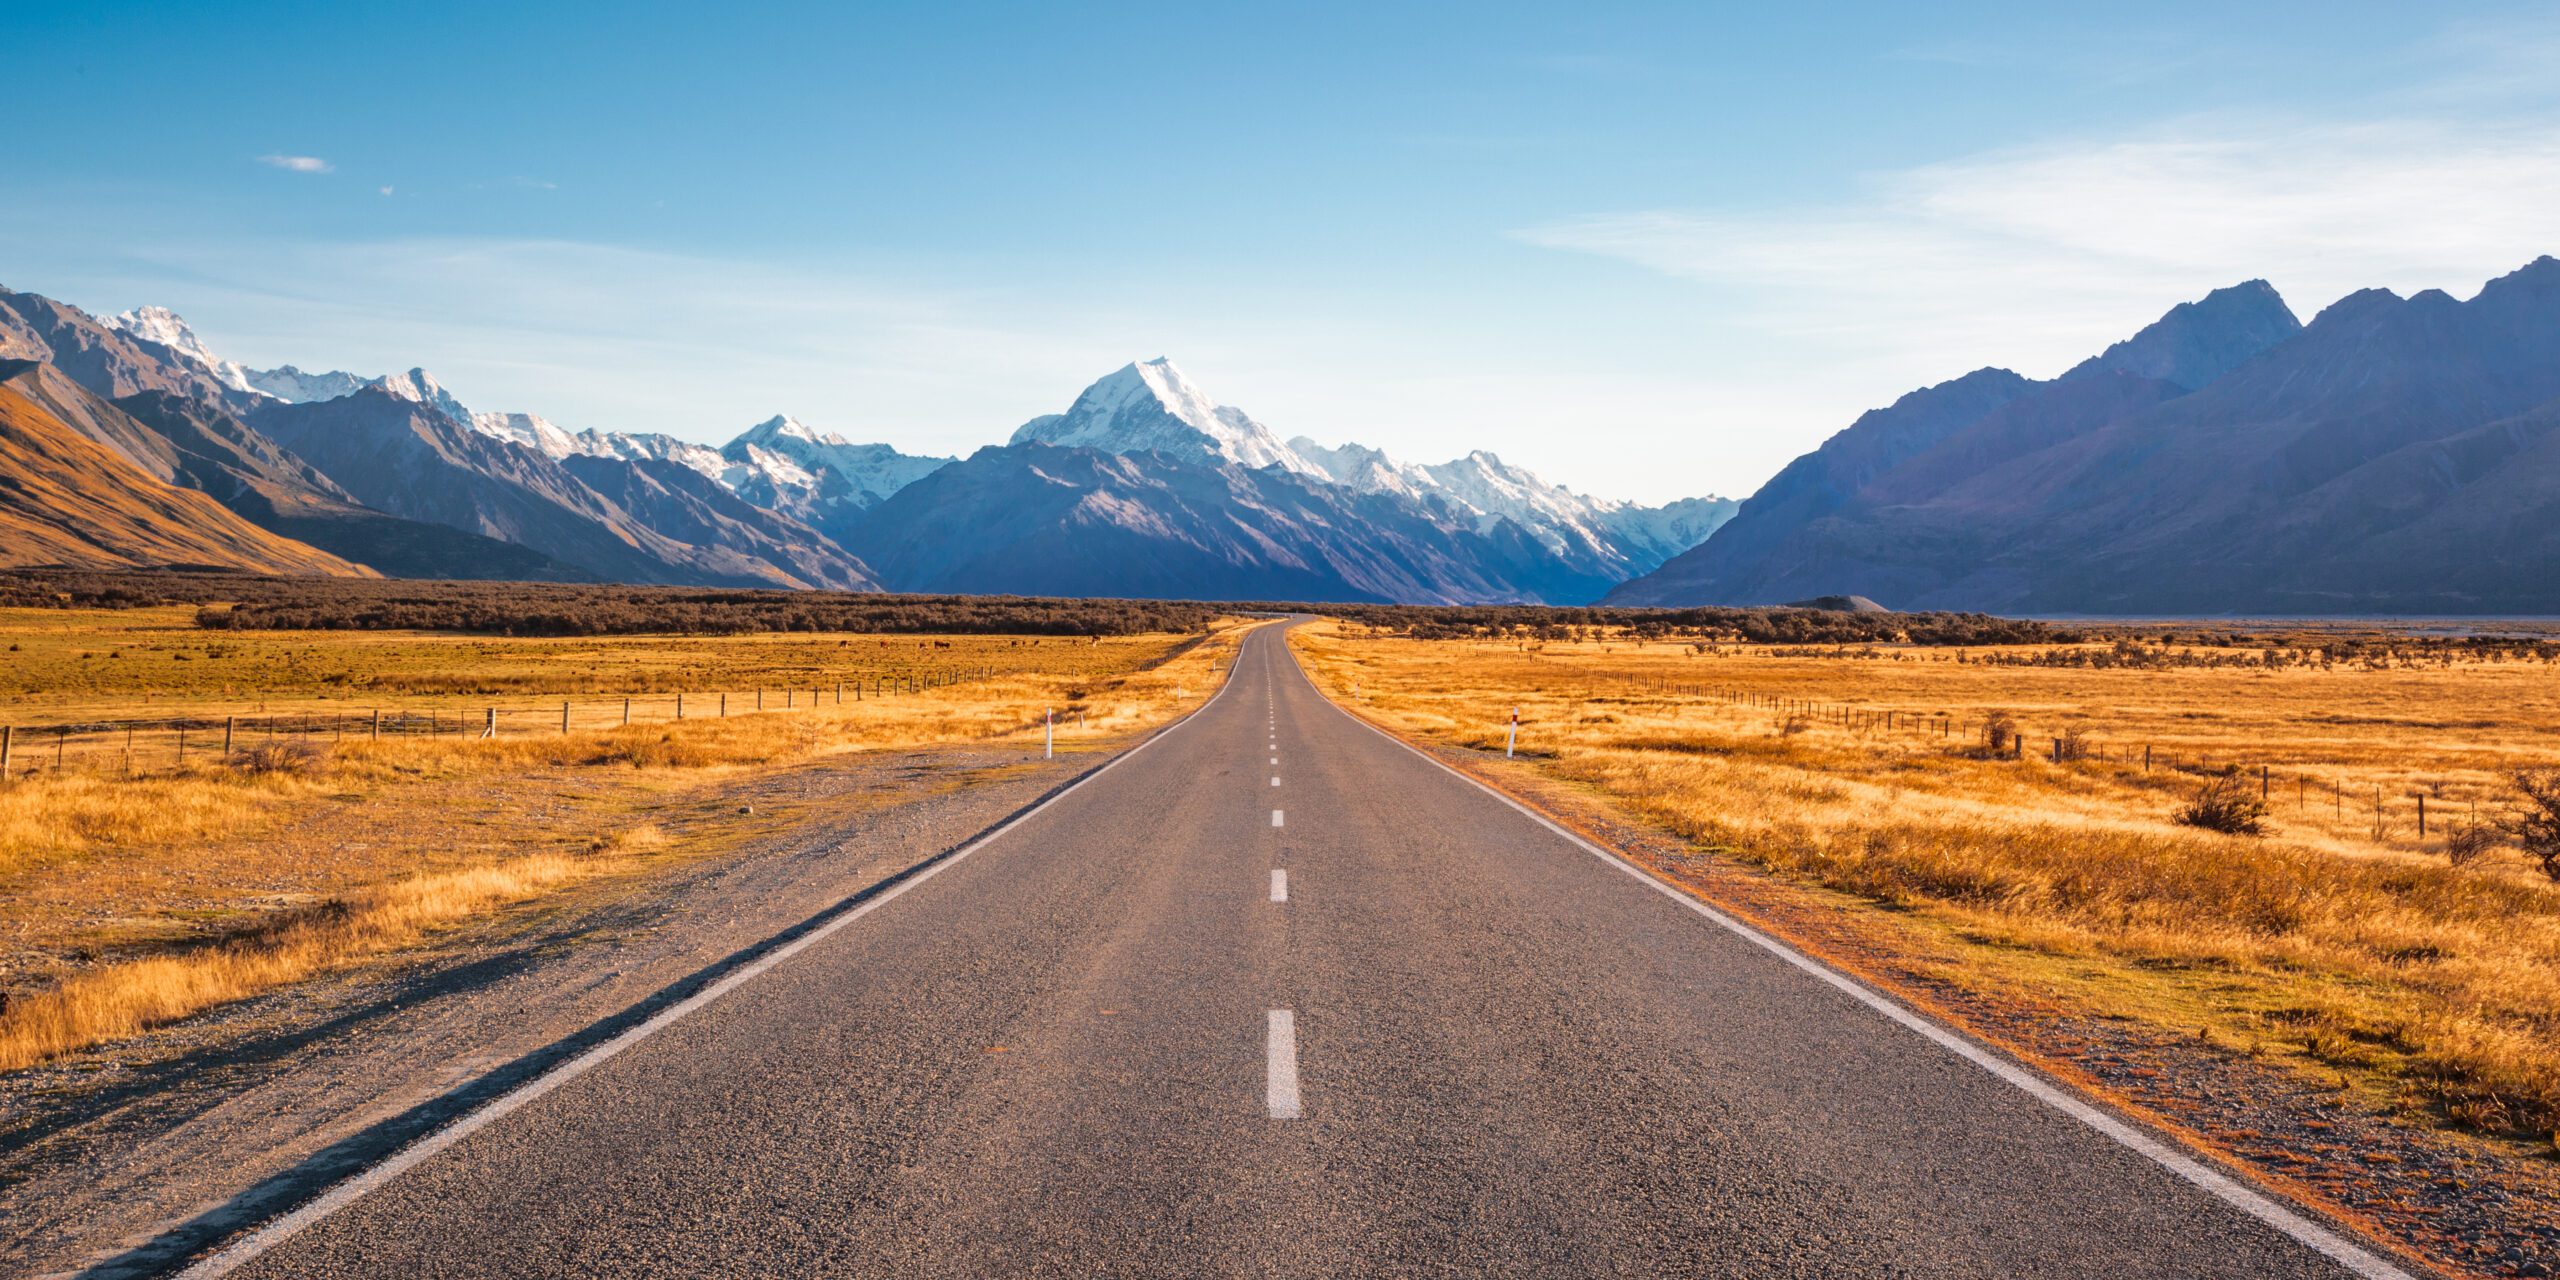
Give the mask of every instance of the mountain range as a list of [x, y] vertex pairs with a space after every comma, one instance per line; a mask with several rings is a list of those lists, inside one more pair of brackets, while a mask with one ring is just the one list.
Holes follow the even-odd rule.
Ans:
[[[965, 459], [913, 456], [774, 416], [717, 447], [661, 434], [566, 429], [534, 413], [473, 410], [421, 368], [379, 376], [246, 366], [218, 355], [174, 312], [146, 306], [104, 319], [37, 295], [0, 290], [0, 356], [84, 397], [50, 419], [138, 473], [118, 492], [138, 506], [141, 480], [196, 492], [276, 545], [255, 551], [224, 523], [234, 554], [188, 562], [285, 572], [377, 572], [396, 576], [613, 581], [696, 585], [1436, 602], [1584, 602], [1704, 539], [1735, 507], [1719, 497], [1648, 507], [1578, 495], [1482, 452], [1438, 466], [1406, 464], [1354, 443], [1330, 450], [1303, 436], [1286, 442], [1242, 410], [1214, 403], [1165, 359], [1131, 363], [1093, 383], [1061, 413], [1040, 417]], [[154, 564], [152, 547], [195, 546], [183, 536], [82, 549], [78, 522], [65, 519], [42, 535], [0, 533], [0, 563]], [[133, 513], [137, 524], [197, 520], [198, 505]]]
[[2544, 256], [2460, 301], [2440, 291], [2352, 293], [2302, 325], [2270, 285], [2254, 280], [2189, 303], [2049, 382], [1988, 368], [1913, 393], [1868, 414], [1779, 472], [1704, 542], [1610, 591], [1609, 604], [1767, 604], [1825, 595], [1865, 594], [1895, 607], [2080, 614], [2560, 614], [2560, 278], [2560, 262]]

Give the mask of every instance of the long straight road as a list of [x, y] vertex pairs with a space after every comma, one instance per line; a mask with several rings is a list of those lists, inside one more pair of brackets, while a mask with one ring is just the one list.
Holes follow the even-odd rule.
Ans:
[[954, 861], [572, 1075], [554, 1078], [198, 1270], [260, 1276], [1188, 1276], [1520, 1275], [2293, 1277], [2397, 1274], [2306, 1220], [2191, 1168], [2038, 1082], [1741, 933], [1347, 716], [1306, 682], [1274, 625], [1248, 638], [1227, 688], [1193, 717]]

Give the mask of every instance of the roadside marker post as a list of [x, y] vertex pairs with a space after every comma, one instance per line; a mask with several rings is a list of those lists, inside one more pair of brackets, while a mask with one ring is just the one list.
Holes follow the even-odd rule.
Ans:
[[1055, 724], [1054, 709], [1044, 709], [1044, 759], [1054, 758], [1054, 732]]
[[1506, 759], [1514, 758], [1517, 731], [1519, 720], [1519, 710], [1515, 705], [1511, 710], [1510, 719], [1506, 736]]

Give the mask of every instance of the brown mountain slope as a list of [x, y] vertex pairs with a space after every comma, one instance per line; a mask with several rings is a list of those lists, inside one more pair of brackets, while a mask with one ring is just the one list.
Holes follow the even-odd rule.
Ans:
[[0, 566], [61, 565], [109, 568], [190, 565], [287, 574], [370, 576], [370, 571], [308, 546], [260, 530], [202, 493], [171, 487], [60, 421], [22, 388], [18, 377], [0, 378]]

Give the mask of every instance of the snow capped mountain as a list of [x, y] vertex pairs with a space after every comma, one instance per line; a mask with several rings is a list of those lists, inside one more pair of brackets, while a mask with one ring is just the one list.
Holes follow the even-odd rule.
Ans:
[[485, 435], [514, 442], [536, 450], [556, 459], [580, 452], [576, 439], [564, 430], [537, 415], [521, 413], [473, 412], [467, 420], [474, 429]]
[[906, 455], [885, 444], [855, 444], [836, 433], [817, 430], [787, 415], [778, 415], [744, 431], [720, 451], [728, 465], [720, 477], [726, 486], [751, 500], [783, 510], [808, 512], [820, 522], [872, 506], [955, 460], [948, 457]]
[[[1255, 560], [1283, 544], [1334, 565], [1306, 580], [1352, 596], [1580, 600], [1701, 543], [1735, 508], [1731, 500], [1701, 497], [1654, 508], [1577, 494], [1481, 450], [1439, 465], [1408, 463], [1356, 442], [1330, 448], [1303, 436], [1286, 442], [1243, 410], [1214, 402], [1165, 357], [1126, 364], [1088, 385], [1065, 411], [1023, 423], [1003, 449], [983, 450], [969, 460], [905, 454], [886, 444], [859, 444], [784, 414], [762, 421], [719, 447], [661, 434], [565, 429], [534, 413], [474, 411], [421, 367], [381, 377], [285, 366], [257, 371], [220, 357], [168, 308], [137, 307], [108, 323], [264, 406], [243, 411], [316, 426], [304, 443], [327, 453], [335, 423], [365, 418], [362, 404], [321, 408], [370, 388], [427, 409], [472, 437], [508, 445], [482, 458], [492, 476], [555, 475], [564, 505], [621, 503], [685, 537], [753, 551], [813, 583], [844, 576], [739, 523], [750, 509], [821, 537], [893, 542], [875, 511], [902, 494], [896, 524], [956, 493], [982, 502], [957, 528], [1002, 525], [1057, 495], [1043, 487], [1060, 454], [1027, 461], [1025, 445], [1091, 451], [1059, 474], [1090, 468], [1093, 490], [1077, 500], [1111, 508], [1157, 535], [1216, 547], [1239, 535], [1254, 549], [1218, 551], [1217, 558]], [[1098, 582], [1145, 579], [1145, 570], [1104, 555], [1090, 564]], [[386, 476], [385, 502], [407, 482]], [[1075, 564], [1092, 546], [1058, 550]]]
[[1238, 409], [1216, 405], [1187, 380], [1168, 358], [1159, 358], [1122, 367], [1089, 386], [1065, 413], [1037, 418], [1018, 428], [1009, 444], [1041, 443], [1121, 454], [1156, 451], [1178, 458], [1222, 460], [1251, 468], [1278, 466], [1297, 473], [1323, 477], [1322, 470], [1287, 447], [1268, 429]]
[[413, 368], [406, 373], [387, 375], [373, 379], [365, 385], [384, 391], [397, 398], [425, 405], [460, 423], [473, 426], [474, 414], [422, 368]]
[[1442, 465], [1401, 463], [1379, 450], [1354, 443], [1331, 449], [1303, 436], [1287, 442], [1292, 451], [1314, 463], [1333, 481], [1363, 493], [1389, 493], [1417, 500], [1437, 500], [1468, 518], [1481, 533], [1508, 519], [1553, 554], [1575, 563], [1587, 563], [1620, 573], [1641, 573], [1705, 539], [1735, 508], [1732, 500], [1718, 498], [1687, 499], [1659, 508], [1577, 494], [1480, 450]]
[[248, 388], [287, 403], [302, 403], [334, 399], [353, 394], [371, 380], [359, 375], [343, 371], [309, 373], [289, 364], [270, 370], [246, 370]]
[[614, 458], [627, 461], [660, 460], [675, 462], [714, 480], [720, 480], [729, 463], [715, 447], [659, 433], [634, 433], [600, 432], [590, 428], [570, 436], [571, 452], [581, 455]]
[[166, 307], [145, 306], [123, 312], [107, 319], [106, 325], [139, 339], [160, 344], [211, 373], [222, 385], [236, 391], [254, 391], [251, 372], [236, 363], [219, 358], [207, 347], [182, 318]]

